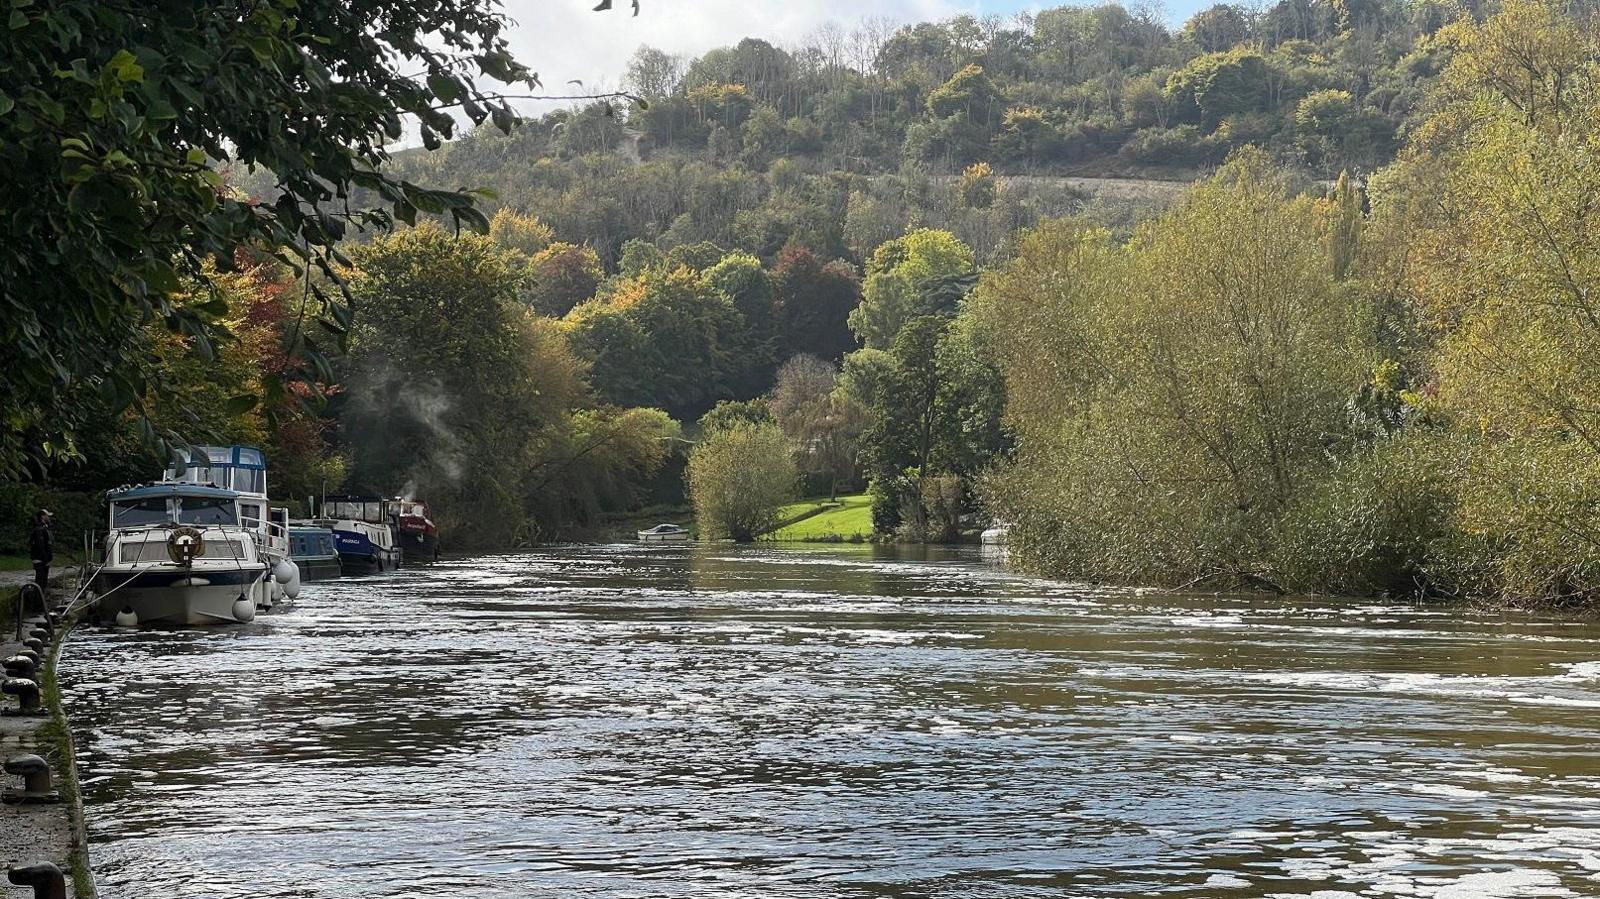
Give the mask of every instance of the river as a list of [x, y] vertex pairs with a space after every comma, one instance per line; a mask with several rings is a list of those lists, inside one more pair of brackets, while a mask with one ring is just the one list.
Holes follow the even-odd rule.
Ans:
[[104, 898], [870, 896], [1492, 897], [1600, 895], [1600, 624], [1367, 600], [1189, 595], [1075, 586], [1009, 574], [970, 551], [848, 547], [570, 547], [457, 561], [388, 576], [311, 584], [292, 605], [235, 630], [81, 630], [70, 637], [60, 672], [80, 754], [92, 860]]

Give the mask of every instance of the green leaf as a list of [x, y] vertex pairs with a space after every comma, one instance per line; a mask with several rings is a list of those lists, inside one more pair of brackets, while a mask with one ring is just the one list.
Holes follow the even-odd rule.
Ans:
[[228, 415], [233, 416], [240, 415], [255, 409], [259, 403], [259, 397], [254, 394], [243, 394], [232, 397], [227, 400], [225, 408]]
[[135, 82], [142, 81], [144, 77], [144, 69], [138, 62], [134, 54], [126, 49], [121, 49], [107, 63], [104, 70], [114, 76], [120, 82]]
[[491, 109], [491, 118], [495, 126], [501, 131], [508, 134], [513, 130], [515, 123], [515, 115], [508, 106], [502, 104]]
[[463, 222], [472, 230], [480, 234], [488, 234], [490, 229], [490, 221], [483, 213], [475, 208], [469, 206], [452, 210], [457, 222]]
[[447, 104], [451, 104], [457, 102], [460, 96], [460, 86], [456, 79], [446, 74], [434, 72], [428, 75], [426, 80], [429, 88], [438, 99]]

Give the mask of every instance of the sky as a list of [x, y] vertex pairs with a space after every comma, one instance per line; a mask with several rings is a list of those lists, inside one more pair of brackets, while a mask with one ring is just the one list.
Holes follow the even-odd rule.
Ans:
[[[632, 17], [629, 0], [615, 0], [615, 10], [591, 12], [595, 0], [503, 0], [505, 11], [518, 23], [509, 36], [514, 55], [539, 73], [548, 93], [586, 92], [595, 87], [613, 89], [619, 85], [626, 61], [641, 43], [672, 52], [696, 57], [711, 48], [733, 44], [745, 36], [760, 37], [780, 46], [794, 45], [829, 20], [848, 27], [871, 15], [906, 22], [934, 20], [960, 14], [1006, 14], [1058, 4], [1010, 0], [671, 0], [641, 0], [640, 16]], [[1170, 19], [1178, 23], [1209, 0], [1164, 0]], [[584, 81], [584, 90], [567, 83], [570, 78]]]

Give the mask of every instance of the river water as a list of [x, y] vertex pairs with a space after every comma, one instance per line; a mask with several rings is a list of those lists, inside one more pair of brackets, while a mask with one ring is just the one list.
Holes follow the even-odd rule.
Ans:
[[1367, 601], [1251, 596], [1189, 596], [1074, 586], [1013, 576], [965, 550], [573, 547], [458, 561], [389, 576], [309, 585], [294, 604], [241, 629], [74, 633], [61, 669], [80, 754], [93, 864], [105, 899], [180, 897], [1146, 896], [1484, 897], [1600, 896], [1600, 626], [1587, 622]]

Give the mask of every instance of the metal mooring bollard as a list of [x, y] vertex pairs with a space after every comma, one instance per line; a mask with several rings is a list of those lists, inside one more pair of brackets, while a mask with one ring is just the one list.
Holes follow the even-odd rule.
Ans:
[[44, 641], [34, 637], [30, 637], [22, 642], [24, 647], [37, 653], [42, 657], [45, 655], [45, 645]]
[[65, 877], [55, 864], [48, 862], [41, 862], [36, 864], [25, 866], [15, 866], [8, 869], [7, 876], [11, 884], [22, 886], [31, 886], [33, 890], [33, 899], [66, 899]]
[[15, 655], [4, 660], [3, 666], [7, 677], [33, 679], [37, 667], [33, 657], [26, 655]]
[[40, 699], [40, 689], [34, 680], [22, 678], [9, 678], [0, 683], [0, 693], [16, 697], [20, 706], [15, 709], [0, 709], [0, 715], [13, 716], [44, 716], [48, 712], [42, 705]]
[[54, 803], [60, 801], [60, 796], [53, 789], [49, 764], [40, 756], [32, 754], [23, 754], [7, 760], [4, 765], [4, 773], [24, 778], [24, 788], [19, 791], [6, 788], [2, 798], [5, 803], [12, 804]]
[[48, 644], [51, 638], [52, 634], [51, 630], [45, 627], [37, 626], [29, 630], [28, 637], [39, 640], [43, 643]]

